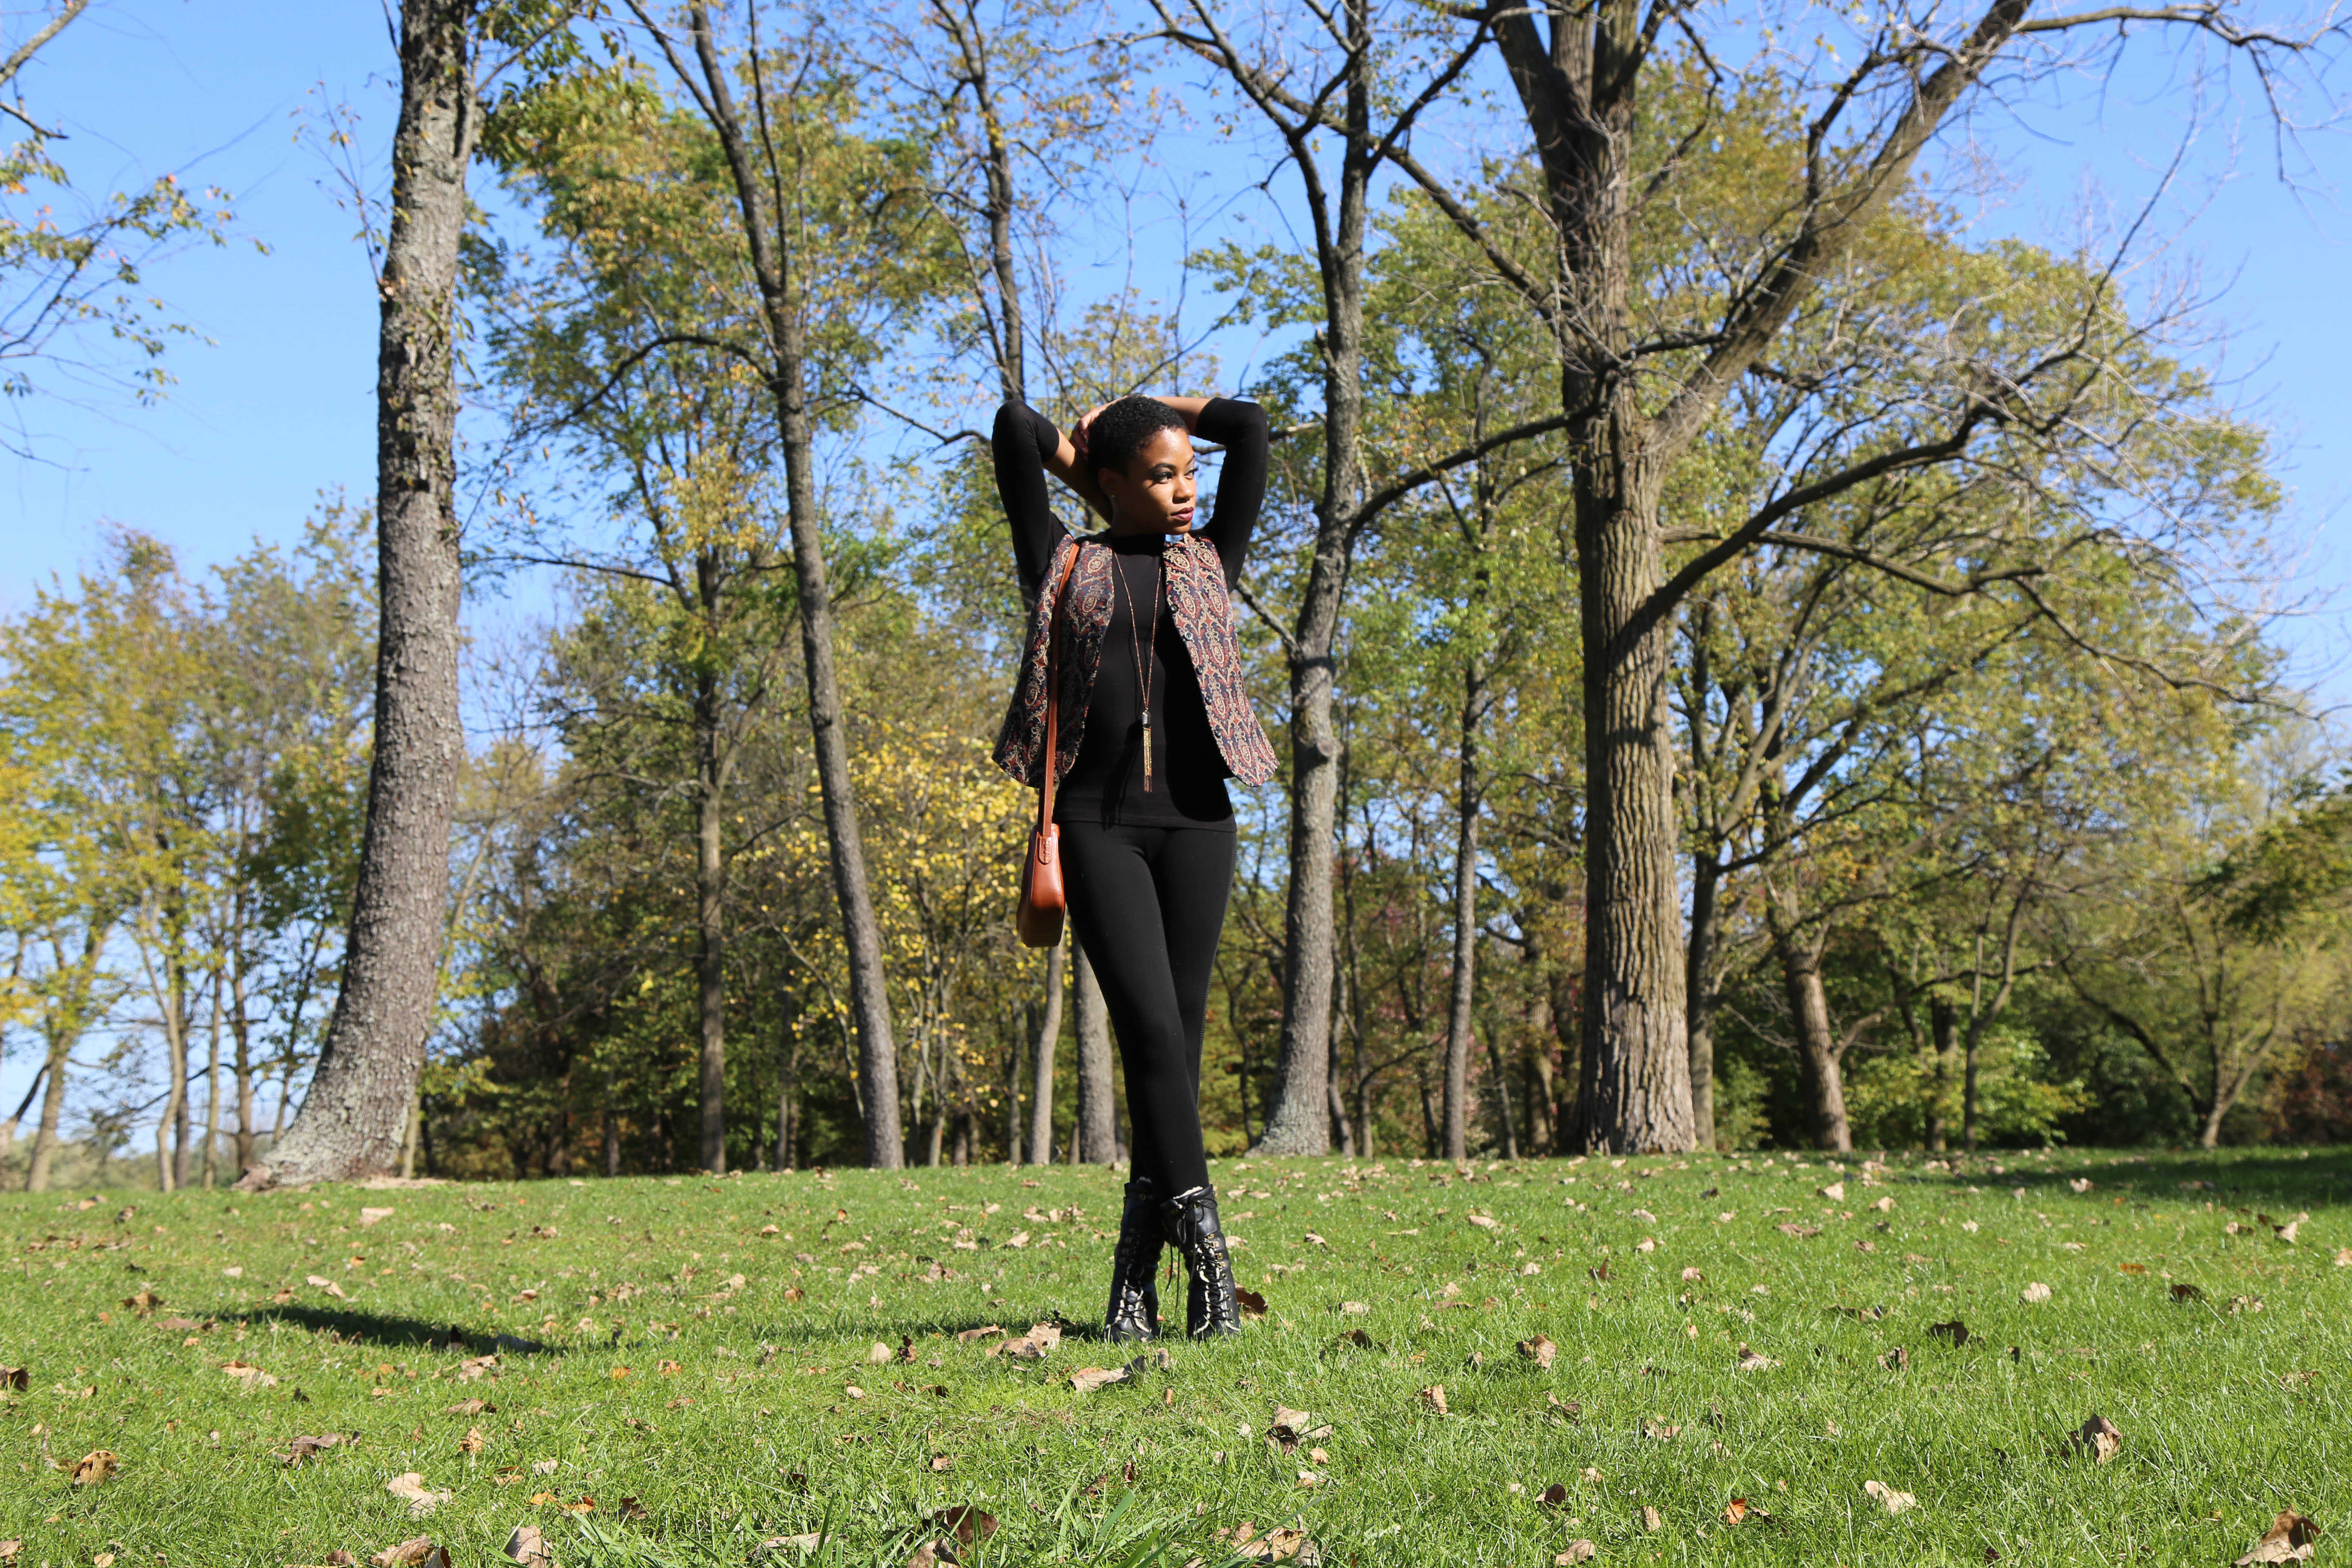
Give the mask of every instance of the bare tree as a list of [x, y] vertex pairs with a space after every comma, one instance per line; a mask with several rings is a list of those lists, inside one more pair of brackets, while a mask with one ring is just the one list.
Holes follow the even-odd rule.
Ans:
[[[744, 46], [739, 57], [722, 51], [707, 5], [688, 5], [686, 47], [637, 0], [629, 6], [718, 140], [740, 205], [744, 257], [760, 293], [761, 334], [756, 350], [748, 349], [776, 401], [811, 729], [835, 889], [848, 961], [866, 1163], [893, 1170], [904, 1164], [895, 1034], [886, 982], [881, 937], [865, 859], [835, 647], [833, 604], [816, 487], [808, 289], [793, 205], [803, 181], [794, 157], [802, 150], [790, 117], [792, 85], [770, 80], [777, 61], [764, 57], [758, 38], [759, 0], [746, 5]], [[750, 87], [751, 117], [748, 127], [736, 104], [738, 81]], [[706, 1128], [704, 1163], [723, 1161], [723, 1143], [715, 1151]]]
[[458, 689], [460, 573], [453, 442], [457, 408], [454, 297], [477, 121], [473, 55], [478, 0], [403, 0], [399, 35], [403, 101], [394, 141], [392, 215], [382, 261], [378, 402], [379, 640], [369, 808], [340, 993], [312, 1083], [294, 1123], [239, 1185], [256, 1187], [389, 1172], [397, 1162], [439, 985], [451, 817], [465, 745]]
[[[1339, 742], [1335, 719], [1336, 652], [1349, 570], [1358, 543], [1384, 510], [1438, 473], [1563, 423], [1555, 417], [1493, 433], [1475, 446], [1425, 462], [1408, 458], [1376, 481], [1364, 419], [1366, 230], [1374, 180], [1400, 155], [1423, 112], [1450, 91], [1478, 52], [1479, 38], [1434, 60], [1418, 84], [1405, 88], [1394, 40], [1381, 37], [1372, 0], [1347, 0], [1313, 13], [1329, 56], [1314, 63], [1321, 79], [1301, 85], [1277, 38], [1248, 48], [1226, 28], [1210, 0], [1151, 0], [1164, 37], [1223, 72], [1273, 132], [1301, 184], [1321, 293], [1318, 349], [1322, 367], [1320, 492], [1305, 580], [1290, 626], [1280, 632], [1289, 676], [1290, 825], [1284, 936], [1283, 1020], [1273, 1095], [1255, 1152], [1318, 1155], [1331, 1147], [1330, 1068], [1335, 965], [1334, 882]], [[1326, 167], [1326, 145], [1337, 153], [1336, 168]]]

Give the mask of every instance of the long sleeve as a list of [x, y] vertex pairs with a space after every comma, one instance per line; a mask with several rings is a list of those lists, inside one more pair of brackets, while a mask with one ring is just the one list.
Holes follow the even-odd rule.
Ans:
[[1017, 569], [1024, 599], [1034, 604], [1056, 546], [1068, 531], [1051, 510], [1045, 459], [1058, 447], [1061, 434], [1048, 419], [1017, 400], [1008, 400], [998, 410], [991, 438], [998, 491], [1010, 524]]
[[1270, 428], [1263, 407], [1253, 402], [1220, 397], [1210, 400], [1200, 416], [1195, 434], [1225, 448], [1210, 521], [1198, 533], [1216, 549], [1229, 589], [1238, 583], [1263, 503], [1269, 463]]

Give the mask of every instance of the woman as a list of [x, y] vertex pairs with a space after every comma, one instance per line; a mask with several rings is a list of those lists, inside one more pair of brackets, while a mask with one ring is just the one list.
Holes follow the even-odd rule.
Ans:
[[[1125, 1068], [1134, 1142], [1105, 1326], [1111, 1339], [1150, 1339], [1159, 1332], [1154, 1279], [1163, 1241], [1179, 1251], [1190, 1279], [1186, 1332], [1196, 1339], [1239, 1331], [1234, 1286], [1207, 1170], [1198, 1115], [1199, 1072], [1209, 984], [1234, 866], [1235, 829], [1224, 778], [1257, 784], [1273, 776], [1275, 757], [1243, 689], [1230, 603], [1264, 495], [1269, 431], [1259, 406], [1233, 399], [1127, 397], [1089, 413], [1067, 437], [1021, 402], [1007, 402], [995, 421], [992, 451], [1024, 592], [1036, 605], [1024, 667], [995, 752], [1000, 767], [1033, 787], [1043, 785], [1049, 636], [1061, 637], [1056, 811], [1070, 923], [1100, 983]], [[1048, 508], [1046, 472], [1064, 480], [1108, 521], [1104, 533], [1073, 537]], [[1212, 521], [1197, 529], [1193, 433], [1225, 447], [1223, 473]]]

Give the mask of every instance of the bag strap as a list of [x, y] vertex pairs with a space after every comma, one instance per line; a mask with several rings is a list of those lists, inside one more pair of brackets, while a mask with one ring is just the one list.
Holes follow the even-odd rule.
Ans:
[[1047, 692], [1048, 700], [1038, 826], [1041, 833], [1053, 822], [1053, 803], [1058, 769], [1058, 715], [1060, 642], [1058, 628], [1067, 588], [1084, 544], [1074, 539], [1068, 560], [1055, 587], [1048, 624]]

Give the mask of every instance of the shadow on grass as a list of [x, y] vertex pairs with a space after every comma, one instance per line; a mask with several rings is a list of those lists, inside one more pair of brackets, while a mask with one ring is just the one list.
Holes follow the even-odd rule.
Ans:
[[2118, 1155], [2105, 1151], [2060, 1151], [2047, 1165], [2027, 1157], [1993, 1174], [1985, 1166], [2000, 1156], [1979, 1156], [1957, 1166], [1949, 1179], [1953, 1184], [2026, 1188], [2029, 1192], [2070, 1192], [2069, 1182], [2085, 1176], [2096, 1184], [2093, 1191], [2147, 1203], [2241, 1199], [2291, 1204], [2299, 1208], [2352, 1205], [2352, 1146], [2301, 1151], [2255, 1147], [2210, 1151], [2163, 1150]]
[[440, 1351], [461, 1356], [491, 1353], [505, 1356], [561, 1353], [560, 1347], [502, 1333], [491, 1335], [407, 1316], [372, 1312], [353, 1308], [321, 1308], [299, 1304], [279, 1304], [246, 1312], [221, 1315], [217, 1321], [256, 1326], [280, 1324], [308, 1331], [331, 1333], [343, 1342], [394, 1348]]

